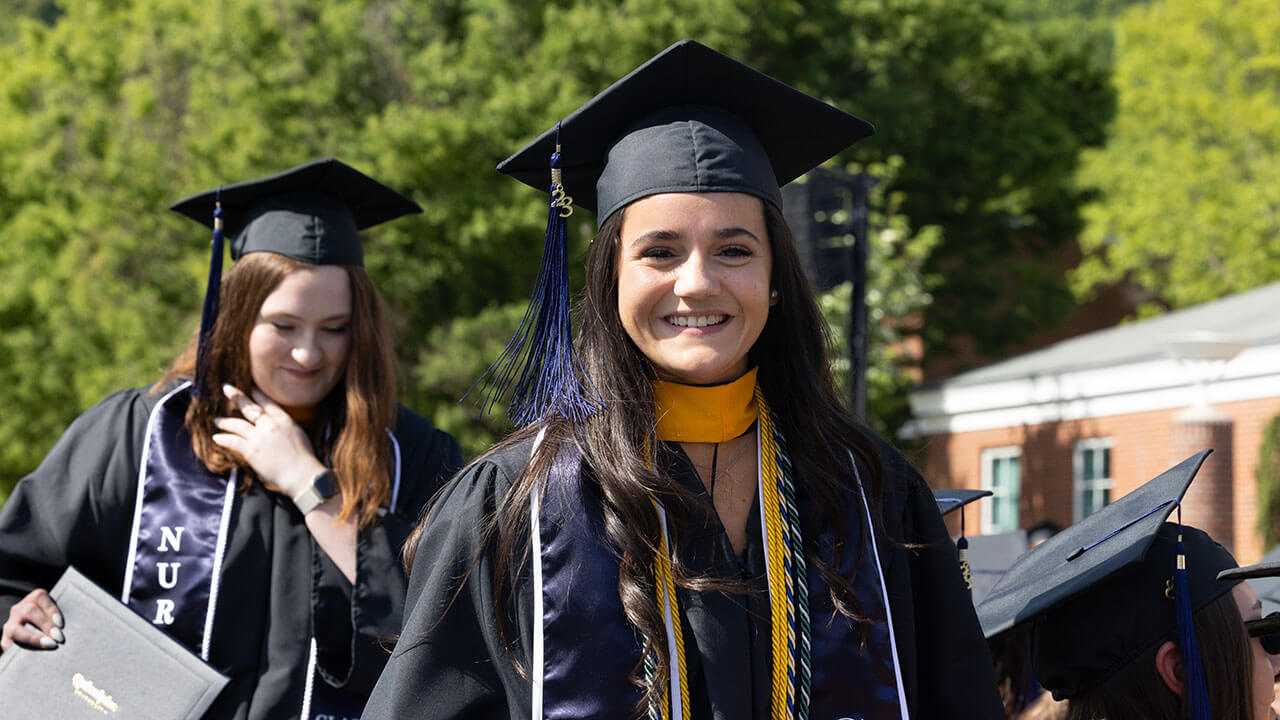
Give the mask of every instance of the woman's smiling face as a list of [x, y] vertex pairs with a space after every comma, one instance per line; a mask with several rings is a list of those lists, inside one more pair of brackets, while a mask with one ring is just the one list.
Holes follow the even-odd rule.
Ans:
[[663, 379], [690, 384], [714, 384], [734, 380], [748, 370], [747, 355], [764, 328], [769, 315], [772, 259], [762, 200], [742, 193], [666, 193], [641, 198], [626, 208], [620, 232], [618, 272], [618, 309], [625, 331], [657, 369]]
[[351, 342], [350, 322], [352, 310], [350, 281], [345, 268], [329, 265], [298, 269], [289, 274], [264, 301], [249, 337], [248, 346], [253, 383], [275, 402], [288, 410], [305, 415], [316, 407], [342, 379]]

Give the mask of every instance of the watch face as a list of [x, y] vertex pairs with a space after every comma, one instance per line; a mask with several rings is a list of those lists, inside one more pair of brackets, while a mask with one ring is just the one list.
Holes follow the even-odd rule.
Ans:
[[326, 470], [314, 478], [313, 485], [323, 498], [327, 499], [331, 497], [335, 494], [337, 489], [334, 480], [332, 470]]

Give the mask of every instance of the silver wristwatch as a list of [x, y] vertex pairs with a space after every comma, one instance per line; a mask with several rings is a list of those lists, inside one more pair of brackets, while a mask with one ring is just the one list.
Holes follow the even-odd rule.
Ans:
[[315, 477], [305, 488], [292, 498], [294, 503], [302, 514], [304, 516], [325, 502], [335, 494], [336, 490], [333, 480], [333, 474], [331, 470], [326, 469]]

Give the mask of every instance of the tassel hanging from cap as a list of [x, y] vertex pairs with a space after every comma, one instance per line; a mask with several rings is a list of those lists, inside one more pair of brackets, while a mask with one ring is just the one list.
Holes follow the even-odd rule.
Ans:
[[1182, 532], [1181, 507], [1178, 503], [1178, 533], [1176, 547], [1176, 565], [1173, 575], [1173, 585], [1179, 641], [1186, 676], [1188, 717], [1192, 720], [1212, 720], [1212, 712], [1195, 631], [1186, 561], [1186, 554]]
[[967, 588], [972, 592], [973, 586], [972, 572], [968, 560], [968, 549], [969, 545], [965, 533], [964, 507], [962, 503], [960, 507], [960, 536], [956, 542], [958, 562]]
[[195, 371], [192, 394], [196, 398], [204, 397], [210, 393], [209, 380], [209, 358], [212, 335], [218, 312], [223, 257], [224, 235], [223, 212], [220, 200], [221, 186], [216, 191], [209, 272], [198, 341]]
[[563, 183], [558, 124], [556, 146], [550, 160], [551, 183], [544, 249], [537, 281], [528, 307], [514, 335], [502, 353], [481, 378], [490, 377], [493, 384], [486, 394], [484, 405], [485, 410], [501, 397], [509, 395], [508, 417], [518, 426], [524, 426], [548, 417], [558, 416], [575, 421], [584, 419], [600, 407], [590, 387], [585, 386], [573, 349], [568, 271], [567, 219], [573, 212], [572, 198], [567, 195]]

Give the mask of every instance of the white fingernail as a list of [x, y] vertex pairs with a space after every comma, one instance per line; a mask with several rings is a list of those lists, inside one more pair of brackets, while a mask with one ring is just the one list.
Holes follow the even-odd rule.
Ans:
[[39, 642], [40, 646], [45, 649], [52, 649], [56, 648], [58, 644], [51, 638], [47, 636], [42, 636]]
[[56, 627], [50, 630], [49, 634], [53, 639], [56, 643], [61, 644], [65, 642], [65, 636], [63, 632]]
[[65, 627], [64, 619], [60, 612], [54, 612], [52, 616], [53, 621], [58, 628]]
[[223, 384], [222, 389], [225, 395], [230, 396], [235, 392], [235, 388], [228, 384]]

